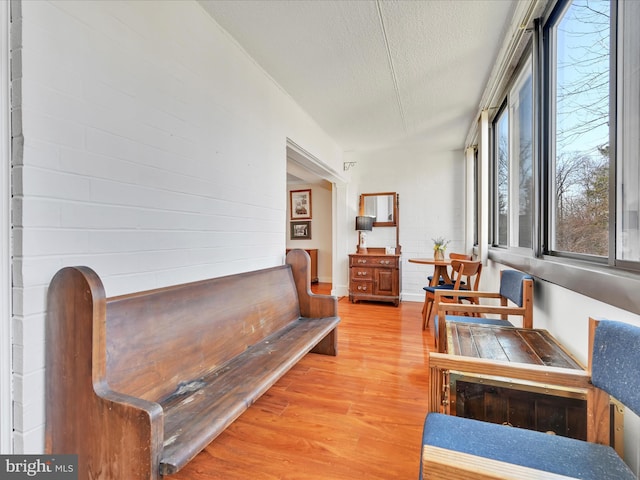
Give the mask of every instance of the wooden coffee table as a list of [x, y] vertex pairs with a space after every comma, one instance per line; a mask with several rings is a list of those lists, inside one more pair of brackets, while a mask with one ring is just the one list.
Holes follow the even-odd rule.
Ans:
[[492, 325], [455, 322], [447, 322], [447, 351], [452, 354], [497, 360], [543, 365], [566, 368], [582, 369], [584, 368], [574, 357], [545, 330], [539, 329], [530, 329]]
[[[445, 410], [453, 415], [557, 434], [574, 438], [586, 440], [586, 393], [576, 389], [555, 389], [541, 383], [519, 382], [506, 378], [483, 376], [451, 371], [444, 381], [448, 385], [449, 397]], [[454, 322], [447, 322], [447, 353], [487, 359], [577, 369], [584, 368], [556, 339], [545, 330]], [[623, 440], [621, 433], [622, 412], [612, 403], [611, 408], [613, 418], [610, 444], [618, 451], [622, 452]]]

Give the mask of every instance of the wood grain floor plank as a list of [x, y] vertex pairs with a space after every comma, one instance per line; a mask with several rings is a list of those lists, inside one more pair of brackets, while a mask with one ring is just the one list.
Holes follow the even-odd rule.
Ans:
[[[309, 354], [301, 361], [179, 473], [167, 478], [173, 480], [385, 480], [418, 478], [421, 432], [426, 409], [427, 380], [426, 351], [433, 346], [432, 330], [423, 331], [421, 327], [421, 303], [402, 302], [397, 308], [391, 305], [362, 302], [354, 305], [342, 298], [338, 304], [342, 322], [339, 327], [337, 357]], [[321, 284], [313, 289], [328, 288]]]

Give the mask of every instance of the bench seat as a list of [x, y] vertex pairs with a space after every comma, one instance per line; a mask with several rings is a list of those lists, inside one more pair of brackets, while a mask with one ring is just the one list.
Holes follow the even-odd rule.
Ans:
[[284, 374], [340, 323], [338, 317], [322, 318], [301, 318], [249, 348], [244, 352], [202, 378], [179, 386], [178, 391], [160, 402], [164, 412], [164, 446], [160, 463], [160, 473], [164, 475], [177, 472], [205, 447], [250, 406]]

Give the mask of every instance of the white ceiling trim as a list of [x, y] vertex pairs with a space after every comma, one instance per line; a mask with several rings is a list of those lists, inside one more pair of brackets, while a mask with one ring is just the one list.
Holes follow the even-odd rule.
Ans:
[[287, 172], [309, 183], [318, 183], [319, 178], [331, 183], [342, 184], [346, 184], [347, 180], [338, 172], [334, 169], [330, 167], [315, 156], [291, 140], [287, 139], [286, 149], [287, 153]]

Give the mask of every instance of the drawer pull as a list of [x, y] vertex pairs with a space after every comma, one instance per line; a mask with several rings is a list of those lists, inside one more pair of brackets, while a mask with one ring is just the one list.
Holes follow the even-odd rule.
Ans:
[[365, 291], [367, 290], [367, 286], [359, 286], [357, 287], [359, 291]]

